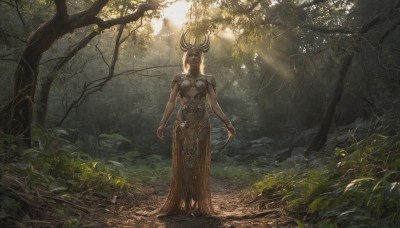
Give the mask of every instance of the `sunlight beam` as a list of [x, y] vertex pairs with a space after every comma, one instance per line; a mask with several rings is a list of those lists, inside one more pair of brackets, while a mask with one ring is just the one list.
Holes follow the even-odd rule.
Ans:
[[182, 0], [178, 1], [177, 1], [166, 8], [163, 11], [161, 18], [152, 20], [152, 25], [154, 29], [154, 34], [158, 34], [161, 30], [162, 29], [164, 20], [167, 20], [174, 26], [181, 28], [187, 21], [186, 15], [191, 5], [189, 2]]

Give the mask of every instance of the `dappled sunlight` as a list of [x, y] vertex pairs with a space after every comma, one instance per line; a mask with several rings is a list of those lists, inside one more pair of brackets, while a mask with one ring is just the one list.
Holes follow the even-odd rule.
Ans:
[[292, 71], [291, 72], [291, 67], [288, 63], [281, 60], [283, 56], [279, 53], [272, 49], [271, 49], [267, 51], [261, 49], [259, 50], [258, 51], [258, 56], [259, 56], [273, 69], [282, 77], [286, 80], [290, 80], [294, 75]]
[[218, 38], [219, 38], [225, 41], [232, 42], [236, 41], [235, 40], [235, 36], [232, 30], [228, 28], [224, 30], [217, 33], [219, 34], [217, 34]]
[[154, 34], [158, 34], [161, 30], [165, 21], [167, 21], [173, 25], [171, 26], [182, 27], [187, 21], [186, 15], [191, 5], [189, 2], [180, 0], [182, 1], [177, 1], [166, 8], [162, 11], [162, 15], [161, 18], [152, 20], [152, 25], [154, 29]]

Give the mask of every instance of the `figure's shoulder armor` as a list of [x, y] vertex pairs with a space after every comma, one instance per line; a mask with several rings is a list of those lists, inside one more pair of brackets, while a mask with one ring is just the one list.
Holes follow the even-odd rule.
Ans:
[[211, 84], [214, 89], [215, 92], [216, 89], [216, 81], [214, 76], [210, 75], [205, 75], [207, 82], [207, 83]]
[[181, 81], [182, 81], [184, 76], [186, 75], [182, 73], [175, 75], [172, 80], [171, 83], [171, 90], [175, 85], [176, 84], [180, 85]]

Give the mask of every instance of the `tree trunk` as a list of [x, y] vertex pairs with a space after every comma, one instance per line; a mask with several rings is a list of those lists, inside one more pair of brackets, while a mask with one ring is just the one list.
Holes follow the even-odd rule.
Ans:
[[339, 103], [344, 89], [344, 83], [346, 76], [351, 64], [353, 58], [353, 54], [348, 54], [344, 59], [342, 66], [340, 70], [340, 74], [335, 89], [332, 99], [325, 113], [323, 118], [318, 132], [305, 152], [305, 157], [311, 155], [312, 151], [319, 151], [323, 147], [327, 140], [327, 136], [332, 122], [337, 104]]
[[66, 17], [56, 15], [50, 20], [38, 28], [29, 38], [25, 49], [19, 61], [14, 77], [14, 99], [2, 112], [9, 113], [10, 120], [5, 131], [8, 134], [16, 136], [19, 138], [15, 144], [25, 147], [31, 147], [31, 126], [33, 110], [33, 103], [36, 87], [37, 77], [39, 69], [39, 63], [43, 53], [52, 45], [54, 41], [64, 34], [68, 32], [69, 28], [65, 22]]
[[[56, 78], [58, 71], [54, 72], [55, 74], [50, 74], [45, 78], [41, 84], [39, 92], [37, 95], [38, 96], [36, 100], [35, 106], [36, 118], [37, 123], [42, 126], [45, 126], [47, 112], [48, 104], [48, 100], [52, 84]], [[53, 73], [54, 68], [51, 72]]]

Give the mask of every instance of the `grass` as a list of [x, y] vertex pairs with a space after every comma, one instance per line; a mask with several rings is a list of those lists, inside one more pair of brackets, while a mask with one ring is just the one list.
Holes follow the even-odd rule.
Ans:
[[[171, 179], [172, 165], [170, 159], [160, 156], [155, 155], [145, 158], [137, 159], [133, 162], [126, 164], [127, 170], [126, 176], [130, 181], [142, 183], [148, 185], [168, 185]], [[240, 186], [248, 186], [255, 181], [260, 179], [262, 175], [260, 171], [242, 165], [238, 166], [233, 164], [221, 163], [213, 163], [211, 169], [211, 176], [217, 180], [229, 184]]]

